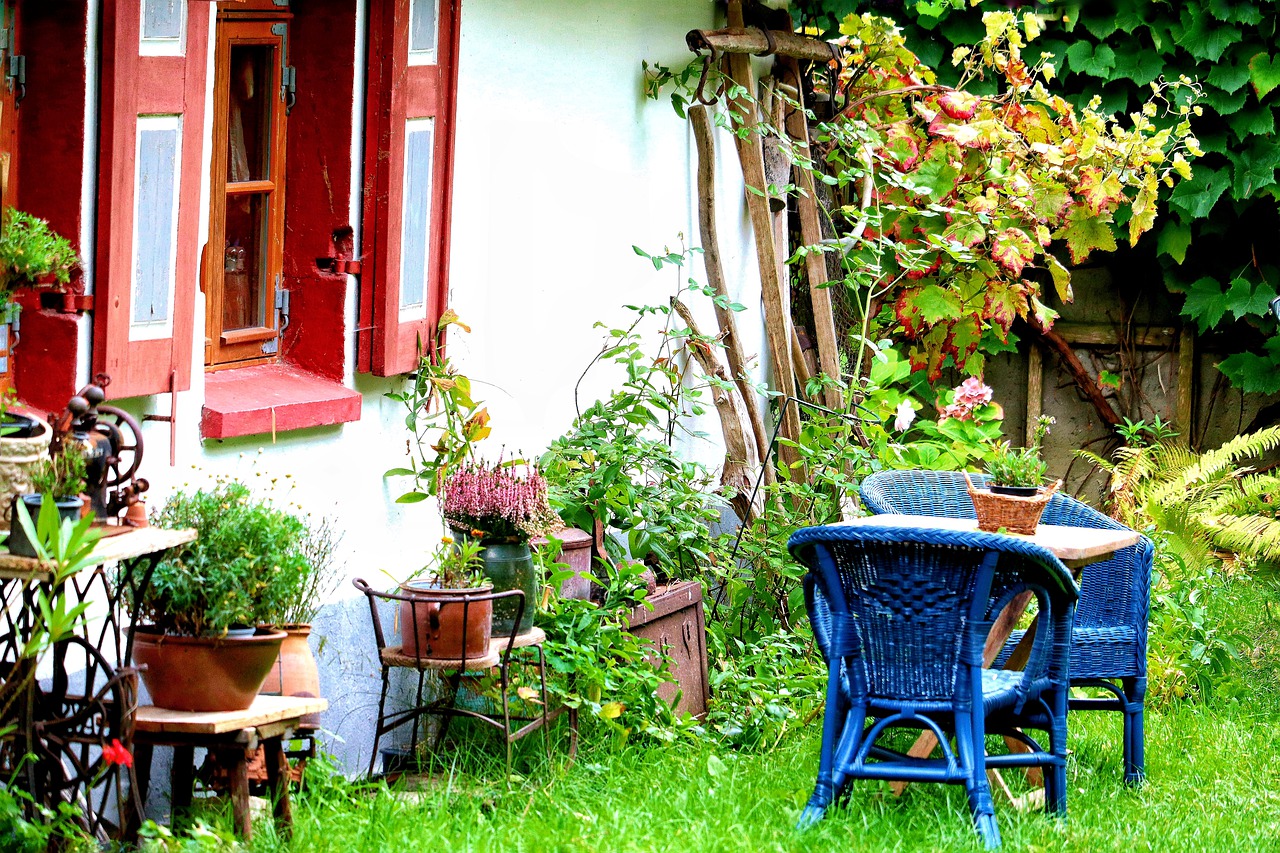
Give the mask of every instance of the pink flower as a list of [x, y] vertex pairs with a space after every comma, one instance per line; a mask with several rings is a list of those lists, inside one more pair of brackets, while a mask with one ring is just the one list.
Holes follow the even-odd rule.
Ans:
[[964, 405], [970, 408], [988, 403], [992, 400], [993, 394], [992, 388], [983, 383], [981, 379], [974, 377], [969, 377], [959, 386], [955, 390], [955, 403]]
[[896, 410], [896, 417], [894, 423], [895, 430], [901, 432], [905, 432], [911, 425], [915, 419], [916, 415], [909, 401], [904, 400], [898, 406]]
[[960, 403], [954, 403], [945, 407], [941, 410], [940, 414], [943, 419], [952, 418], [962, 421], [968, 421], [972, 414], [972, 410], [971, 406]]

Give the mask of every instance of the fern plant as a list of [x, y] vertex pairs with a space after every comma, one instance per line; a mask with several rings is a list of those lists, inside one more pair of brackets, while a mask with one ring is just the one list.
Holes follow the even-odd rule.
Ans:
[[1149, 444], [1121, 447], [1110, 461], [1087, 451], [1076, 452], [1110, 474], [1110, 506], [1113, 516], [1138, 530], [1152, 524], [1170, 536], [1186, 555], [1203, 558], [1212, 550], [1227, 550], [1251, 559], [1280, 564], [1280, 506], [1276, 497], [1280, 482], [1280, 474], [1258, 471], [1250, 464], [1280, 446], [1280, 425], [1231, 439], [1218, 448], [1198, 454], [1167, 439]]

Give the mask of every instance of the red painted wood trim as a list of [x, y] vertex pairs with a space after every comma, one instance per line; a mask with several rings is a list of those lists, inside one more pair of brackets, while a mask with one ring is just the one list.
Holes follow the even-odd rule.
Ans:
[[[443, 309], [447, 289], [454, 144], [454, 104], [456, 100], [459, 0], [441, 0], [437, 66], [409, 66], [408, 61], [408, 0], [391, 0], [372, 13], [369, 25], [369, 83], [366, 116], [366, 188], [364, 226], [364, 284], [361, 301], [359, 369], [386, 376], [407, 372], [416, 366], [419, 341], [428, 344], [435, 323]], [[426, 320], [399, 322], [399, 281], [405, 123], [409, 118], [434, 117], [435, 156], [432, 191], [431, 242]]]
[[[140, 0], [103, 0], [100, 102], [99, 210], [93, 362], [95, 372], [105, 372], [112, 376], [111, 394], [115, 399], [170, 391], [170, 376], [174, 374], [178, 391], [190, 388], [192, 335], [200, 249], [200, 189], [207, 170], [202, 160], [209, 28], [209, 0], [187, 0], [186, 57], [139, 57]], [[173, 337], [151, 341], [130, 341], [133, 195], [137, 115], [179, 113], [183, 116]]]
[[362, 394], [338, 383], [318, 377], [288, 365], [271, 364], [207, 373], [200, 434], [208, 440], [277, 432], [356, 421], [361, 417]]

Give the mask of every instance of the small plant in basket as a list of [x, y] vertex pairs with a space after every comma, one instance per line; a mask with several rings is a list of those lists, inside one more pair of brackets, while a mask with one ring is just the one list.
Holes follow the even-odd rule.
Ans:
[[1043, 485], [1048, 467], [1041, 457], [1042, 442], [1055, 420], [1048, 416], [1040, 416], [1034, 429], [1034, 441], [1028, 448], [1013, 448], [1007, 440], [999, 444], [994, 455], [985, 465], [990, 481], [989, 488], [976, 487], [966, 474], [969, 493], [974, 505], [980, 530], [993, 532], [1004, 531], [1029, 535], [1034, 533], [1044, 509], [1061, 483], [1057, 481], [1047, 487]]

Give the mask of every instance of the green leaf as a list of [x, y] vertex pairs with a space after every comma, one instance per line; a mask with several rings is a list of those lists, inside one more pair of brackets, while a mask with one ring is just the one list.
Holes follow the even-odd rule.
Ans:
[[1226, 170], [1215, 171], [1201, 165], [1196, 167], [1192, 180], [1180, 182], [1168, 198], [1170, 206], [1185, 213], [1184, 218], [1190, 220], [1207, 218], [1221, 196], [1230, 185], [1230, 178]]
[[1205, 103], [1220, 115], [1224, 116], [1236, 113], [1244, 106], [1249, 94], [1247, 89], [1241, 88], [1231, 93], [1218, 90], [1213, 87], [1205, 87]]
[[1263, 21], [1263, 14], [1256, 4], [1247, 0], [1209, 0], [1207, 7], [1210, 12], [1217, 20], [1248, 25], [1255, 25]]
[[1250, 136], [1257, 135], [1268, 135], [1274, 133], [1275, 129], [1274, 115], [1270, 106], [1263, 105], [1252, 109], [1242, 110], [1225, 119], [1237, 138], [1243, 140]]
[[1025, 232], [1016, 228], [1009, 228], [1001, 231], [994, 236], [992, 252], [992, 257], [1014, 276], [1019, 276], [1027, 262], [1033, 257], [1035, 250], [1035, 245]]
[[428, 496], [426, 493], [418, 492], [409, 492], [397, 498], [395, 502], [399, 504], [410, 504], [420, 502], [426, 500]]
[[1217, 62], [1226, 50], [1241, 39], [1241, 32], [1237, 27], [1224, 25], [1214, 19], [1194, 4], [1188, 4], [1183, 7], [1181, 19], [1184, 27], [1182, 34], [1176, 39], [1176, 43], [1184, 48], [1196, 59]]
[[1114, 71], [1110, 75], [1112, 79], [1125, 78], [1132, 80], [1140, 86], [1146, 86], [1159, 77], [1165, 69], [1165, 59], [1156, 52], [1140, 49], [1126, 50], [1121, 51], [1116, 57]]
[[1181, 312], [1182, 315], [1196, 320], [1202, 334], [1217, 325], [1229, 308], [1227, 296], [1218, 280], [1208, 277], [1203, 277], [1192, 284], [1188, 290]]
[[1073, 301], [1073, 295], [1071, 285], [1071, 275], [1069, 271], [1055, 256], [1046, 253], [1046, 262], [1049, 269], [1058, 298], [1064, 303]]
[[1110, 14], [1108, 9], [1108, 13], [1096, 15], [1081, 15], [1080, 22], [1096, 39], [1104, 40], [1117, 30], [1118, 26], [1115, 14]]
[[956, 294], [937, 285], [927, 285], [919, 290], [911, 299], [911, 303], [923, 318], [926, 324], [933, 325], [942, 320], [959, 318], [962, 313], [962, 307]]
[[1253, 283], [1243, 278], [1236, 278], [1231, 283], [1226, 295], [1228, 307], [1238, 319], [1248, 316], [1266, 316], [1270, 311], [1270, 302], [1275, 293], [1264, 284], [1255, 288]]
[[1066, 239], [1073, 264], [1077, 265], [1083, 262], [1095, 248], [1107, 251], [1114, 251], [1117, 246], [1114, 234], [1110, 226], [1111, 219], [1110, 215], [1093, 215], [1084, 204], [1072, 206], [1067, 216], [1066, 223], [1054, 236]]
[[928, 158], [905, 177], [917, 188], [924, 190], [933, 201], [938, 201], [954, 191], [959, 172], [950, 162], [945, 152], [946, 146], [938, 146], [937, 154]]
[[1103, 369], [1099, 374], [1097, 382], [1099, 386], [1104, 388], [1108, 387], [1113, 388], [1118, 390], [1122, 384], [1120, 376], [1110, 371]]
[[1116, 66], [1116, 55], [1113, 49], [1106, 45], [1099, 45], [1095, 46], [1086, 41], [1077, 41], [1067, 48], [1066, 54], [1070, 62], [1070, 70], [1097, 77], [1106, 78], [1110, 77], [1109, 72]]
[[1240, 89], [1250, 78], [1250, 68], [1245, 64], [1240, 64], [1225, 62], [1221, 62], [1214, 65], [1205, 79], [1206, 82], [1228, 93], [1233, 93]]
[[1251, 58], [1248, 64], [1249, 72], [1249, 78], [1255, 92], [1260, 100], [1280, 84], [1280, 61], [1264, 53], [1258, 53]]
[[1157, 252], [1173, 259], [1176, 263], [1180, 264], [1184, 262], [1187, 250], [1192, 241], [1191, 227], [1188, 223], [1171, 219], [1163, 227], [1157, 240]]
[[1276, 184], [1276, 171], [1280, 166], [1280, 145], [1269, 139], [1253, 139], [1247, 150], [1242, 152], [1234, 152], [1227, 154], [1233, 165], [1232, 195], [1235, 199], [1242, 200], [1252, 197], [1262, 188]]
[[406, 468], [393, 468], [385, 471], [383, 477], [402, 476], [413, 476], [417, 473], [414, 470]]
[[1217, 367], [1231, 382], [1243, 392], [1250, 393], [1273, 394], [1280, 391], [1280, 364], [1271, 358], [1251, 353], [1235, 353], [1223, 360]]

